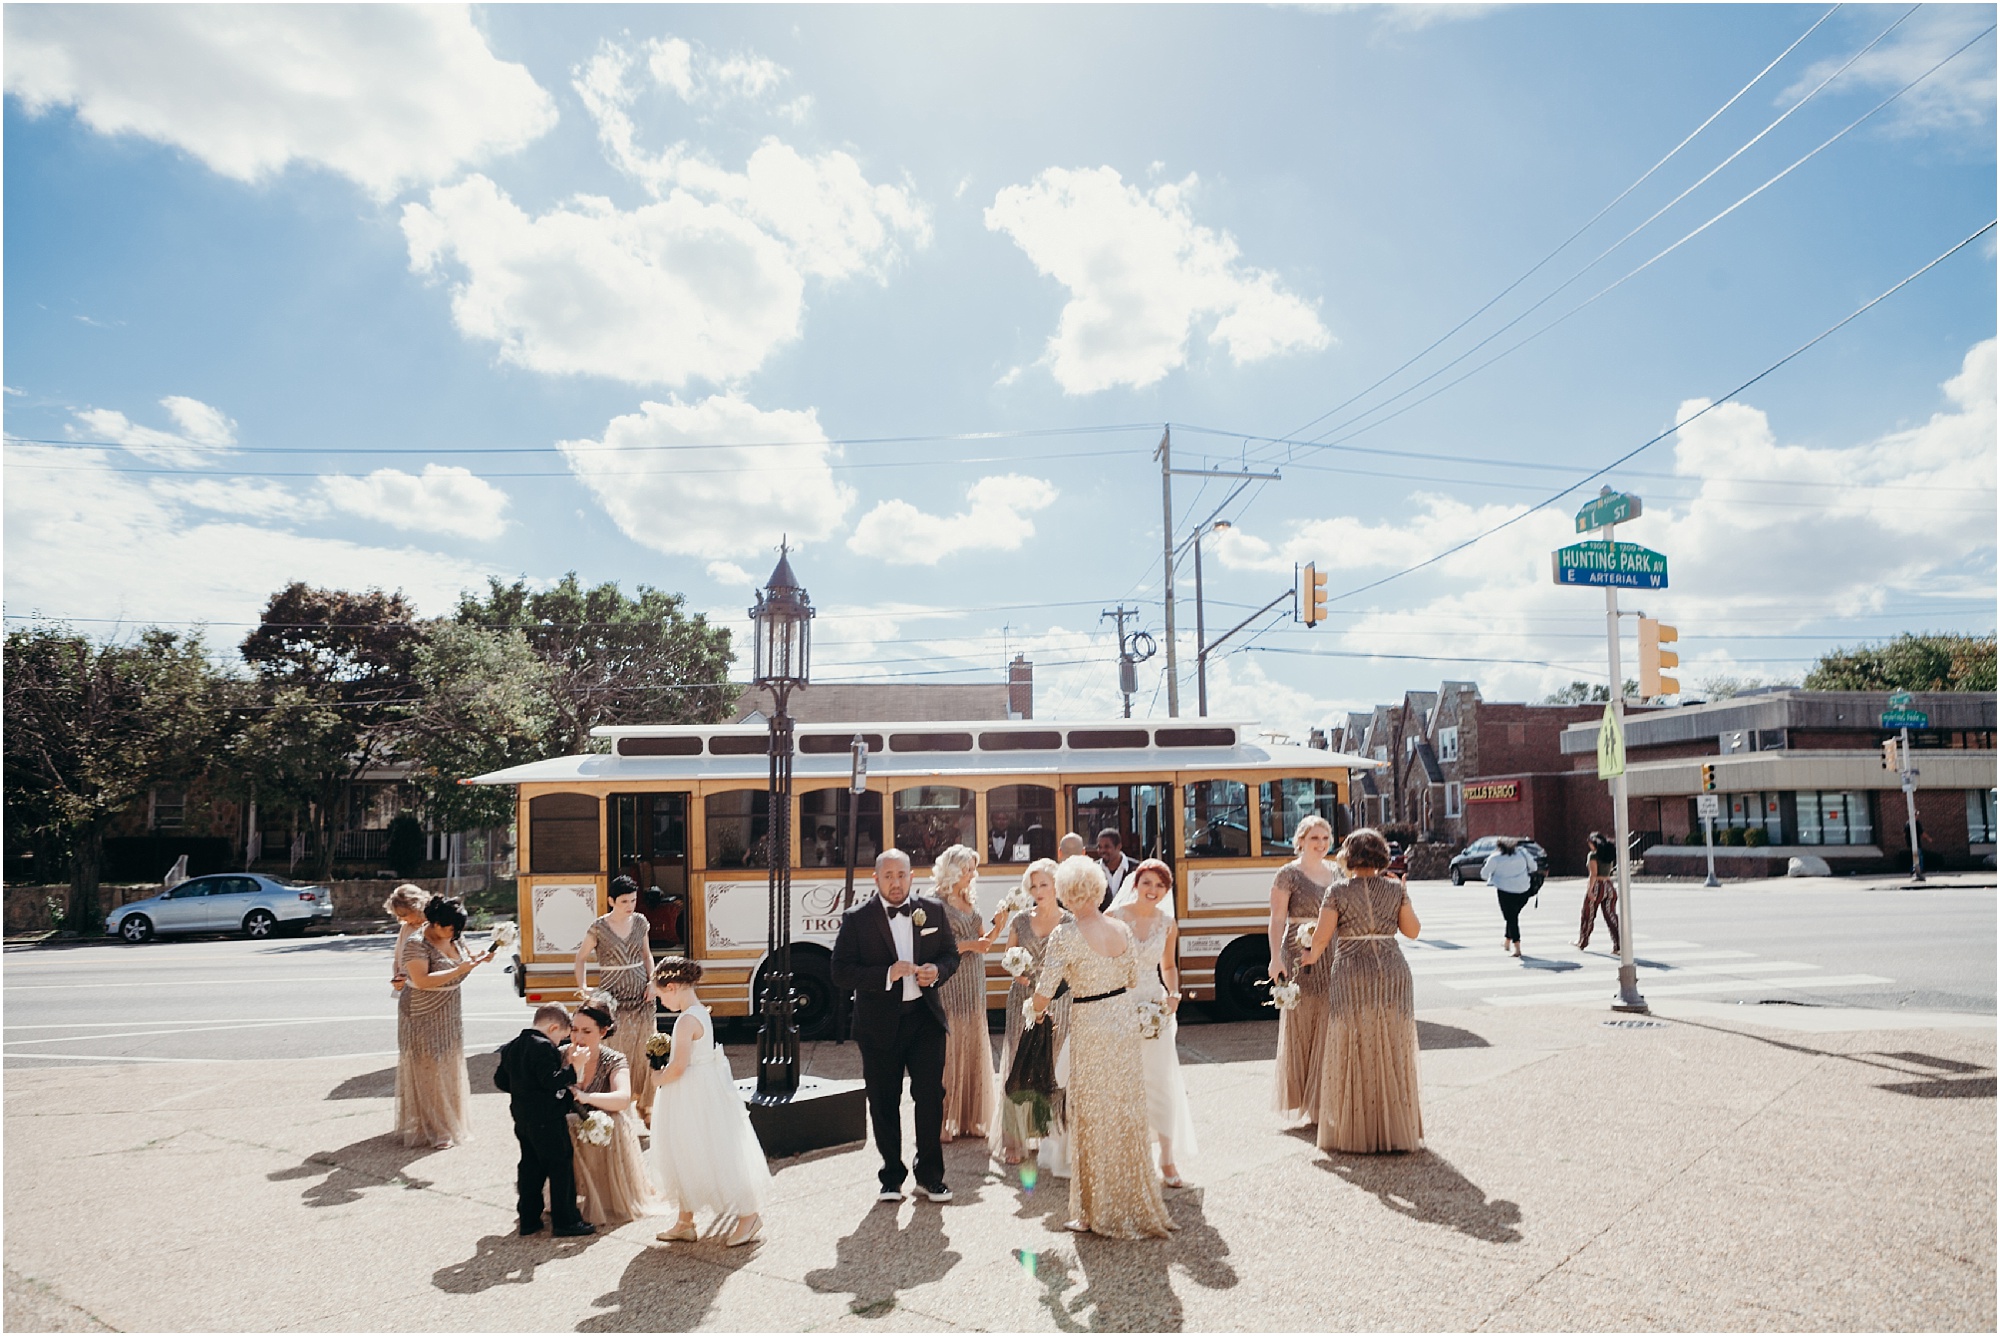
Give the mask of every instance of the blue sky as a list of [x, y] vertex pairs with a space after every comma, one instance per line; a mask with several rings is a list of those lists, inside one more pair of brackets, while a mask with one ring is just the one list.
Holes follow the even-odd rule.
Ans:
[[[1281, 472], [1233, 499], [1203, 561], [1211, 630], [1281, 593], [1301, 560], [1328, 570], [1334, 618], [1314, 631], [1279, 618], [1213, 666], [1210, 711], [1293, 729], [1450, 676], [1516, 700], [1603, 670], [1601, 599], [1551, 585], [1546, 552], [1570, 540], [1571, 496], [1416, 574], [1397, 573], [1520, 513], [1728, 392], [1991, 221], [1995, 198], [1993, 6], [613, 7], [9, 7], [5, 75], [6, 609], [112, 633], [155, 621], [206, 621], [225, 646], [283, 581], [402, 587], [429, 613], [488, 575], [654, 583], [737, 625], [782, 533], [821, 612], [818, 660], [828, 678], [994, 679], [1008, 651], [1034, 657], [1043, 714], [1115, 710], [1114, 641], [1098, 613], [1122, 600], [1161, 632], [1159, 434], [1170, 421], [1181, 465]], [[1994, 246], [1989, 232], [1811, 351], [1609, 475], [1649, 511], [1620, 535], [1669, 554], [1673, 587], [1636, 604], [1682, 627], [1682, 679], [1796, 676], [1820, 648], [1910, 630], [1994, 626]], [[1542, 268], [1407, 371], [1371, 388], [1541, 261], [1734, 96], [1727, 109]], [[1790, 173], [1520, 350], [1450, 383], [1668, 248], [1796, 162]], [[1231, 484], [1177, 478], [1179, 532], [1212, 514]], [[1139, 711], [1166, 713], [1161, 657], [1142, 667]], [[1181, 569], [1182, 675], [1193, 669], [1192, 569]]]

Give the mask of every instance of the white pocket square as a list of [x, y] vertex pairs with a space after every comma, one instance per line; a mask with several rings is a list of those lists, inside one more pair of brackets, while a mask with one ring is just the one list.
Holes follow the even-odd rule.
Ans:
[[926, 928], [921, 930], [920, 935], [933, 935], [941, 930], [937, 928]]

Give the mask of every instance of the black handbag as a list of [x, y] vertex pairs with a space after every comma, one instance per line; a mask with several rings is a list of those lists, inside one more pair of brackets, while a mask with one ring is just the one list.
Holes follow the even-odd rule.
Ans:
[[1046, 1134], [1054, 1118], [1052, 1099], [1057, 1090], [1055, 1075], [1055, 1026], [1046, 1014], [1041, 1022], [1025, 1030], [1021, 1036], [1003, 1086], [1007, 1098], [1015, 1104], [1029, 1106], [1029, 1135], [1038, 1137]]

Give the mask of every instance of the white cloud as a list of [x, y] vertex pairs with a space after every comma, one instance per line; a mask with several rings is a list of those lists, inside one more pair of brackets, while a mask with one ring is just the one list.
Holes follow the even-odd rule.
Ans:
[[1044, 480], [1015, 474], [984, 477], [967, 488], [967, 508], [955, 515], [930, 515], [899, 499], [883, 501], [862, 517], [846, 544], [851, 551], [898, 565], [935, 565], [945, 557], [968, 551], [1015, 551], [1036, 532], [1029, 514], [1046, 508], [1057, 499], [1057, 489]]
[[391, 468], [378, 469], [363, 477], [336, 475], [320, 479], [321, 491], [335, 508], [397, 528], [419, 532], [438, 532], [480, 540], [496, 538], [506, 529], [505, 511], [510, 500], [504, 491], [464, 468], [427, 463], [419, 476]]
[[823, 539], [837, 531], [856, 498], [852, 489], [836, 481], [829, 465], [834, 453], [813, 411], [762, 410], [733, 395], [717, 395], [694, 403], [645, 401], [638, 412], [612, 419], [600, 440], [558, 442], [570, 466], [628, 538], [655, 551], [719, 561], [759, 555], [788, 537], [795, 544]]
[[1441, 24], [1478, 18], [1503, 7], [1497, 4], [1475, 3], [1411, 3], [1333, 3], [1309, 5], [1308, 8], [1327, 13], [1355, 13], [1372, 18], [1376, 33], [1398, 35], [1417, 32]]
[[[733, 99], [758, 100], [788, 79], [791, 72], [767, 58], [749, 52], [719, 57], [677, 36], [650, 39], [641, 45], [648, 73], [656, 85], [671, 91], [688, 104], [717, 103]], [[623, 48], [607, 42], [602, 50], [623, 52]]]
[[75, 414], [82, 431], [71, 430], [87, 439], [113, 442], [148, 462], [181, 467], [203, 464], [225, 453], [236, 444], [235, 423], [220, 410], [187, 396], [168, 396], [159, 401], [179, 431], [167, 431], [138, 425], [116, 410], [86, 409]]
[[1190, 336], [1204, 324], [1209, 342], [1225, 346], [1238, 365], [1286, 352], [1322, 350], [1332, 341], [1311, 304], [1282, 289], [1274, 272], [1243, 266], [1235, 239], [1194, 222], [1188, 203], [1196, 177], [1142, 191], [1109, 167], [1080, 170], [1047, 168], [1031, 184], [1003, 188], [984, 215], [987, 228], [1008, 234], [1042, 273], [1058, 279], [1070, 292], [1044, 358], [1066, 393], [1084, 394], [1120, 385], [1144, 388], [1186, 363]]
[[[1860, 57], [1828, 92], [1861, 90], [1875, 98], [1893, 92], [1925, 73], [1992, 22], [1992, 7], [1947, 4], [1923, 6], [1877, 47]], [[1992, 46], [1977, 42], [1897, 100], [1882, 116], [1893, 132], [1911, 134], [1930, 131], [1977, 130], [1991, 122], [1996, 94]], [[1815, 64], [1779, 97], [1786, 106], [1811, 91], [1846, 62], [1852, 48]]]
[[239, 519], [272, 520], [314, 519], [324, 515], [327, 506], [316, 498], [302, 497], [283, 484], [246, 478], [156, 478], [147, 485], [154, 496], [181, 506], [235, 516]]
[[[1919, 426], [1842, 449], [1783, 444], [1762, 409], [1726, 403], [1681, 431], [1674, 442], [1674, 472], [1688, 482], [1634, 487], [1646, 500], [1646, 515], [1618, 535], [1669, 555], [1672, 587], [1624, 601], [1678, 625], [1684, 637], [1801, 630], [1841, 616], [1907, 611], [1912, 626], [1923, 626], [1925, 597], [1990, 598], [1995, 574], [1995, 343], [1975, 345], [1943, 389], [1946, 406]], [[1552, 662], [1559, 665], [1450, 662], [1398, 664], [1397, 677], [1414, 687], [1431, 677], [1477, 677], [1490, 699], [1535, 698], [1578, 676], [1604, 681], [1601, 602], [1593, 592], [1553, 585], [1548, 553], [1577, 539], [1567, 505], [1538, 513], [1431, 568], [1345, 604], [1334, 602], [1333, 644], [1313, 643], [1315, 649]], [[1230, 529], [1210, 547], [1225, 568], [1289, 572], [1293, 562], [1314, 561], [1334, 573], [1330, 595], [1421, 560], [1521, 511], [1519, 506], [1476, 506], [1418, 493], [1394, 516], [1379, 520], [1341, 516], [1303, 523], [1277, 543]], [[1713, 674], [1794, 679], [1804, 665], [1755, 659], [1755, 650], [1716, 645], [1683, 650], [1679, 680], [1688, 687]], [[1362, 669], [1360, 660], [1327, 660], [1342, 678]], [[1698, 400], [1680, 405], [1675, 421], [1702, 407]]]
[[[655, 201], [627, 212], [603, 197], [579, 196], [536, 217], [522, 210], [493, 182], [480, 174], [430, 192], [427, 202], [406, 205], [402, 220], [413, 272], [452, 277], [452, 311], [461, 334], [498, 344], [502, 360], [546, 374], [594, 374], [640, 385], [732, 384], [760, 367], [773, 350], [799, 337], [807, 277], [835, 281], [862, 273], [881, 277], [906, 241], [921, 246], [930, 238], [927, 213], [906, 187], [869, 184], [855, 159], [840, 151], [809, 157], [771, 137], [754, 150], [741, 173], [701, 161], [680, 143], [655, 156], [640, 148], [630, 111], [638, 62], [627, 49], [608, 44], [578, 74], [575, 86], [597, 123], [611, 162], [646, 187]], [[677, 46], [655, 47], [648, 63], [650, 78], [678, 90]], [[762, 77], [747, 65], [728, 77], [747, 88]]]
[[722, 584], [754, 587], [757, 581], [747, 570], [733, 562], [716, 560], [708, 562], [705, 569], [710, 579]]
[[[5, 495], [5, 602], [9, 612], [76, 618], [124, 618], [131, 626], [190, 619], [253, 623], [272, 592], [294, 579], [328, 587], [403, 589], [426, 616], [450, 613], [462, 589], [483, 587], [487, 576], [508, 572], [415, 547], [371, 546], [333, 537], [192, 514], [172, 491], [115, 471], [112, 452], [16, 447], [9, 450]], [[240, 628], [219, 629], [216, 640], [227, 645], [240, 635]]]
[[412, 185], [447, 179], [466, 165], [517, 150], [544, 134], [558, 118], [553, 101], [522, 65], [497, 59], [464, 5], [9, 5], [5, 15], [7, 88], [31, 114], [72, 105], [83, 122], [102, 134], [135, 134], [182, 148], [220, 174], [251, 183], [267, 178], [296, 160], [338, 172], [383, 200]]

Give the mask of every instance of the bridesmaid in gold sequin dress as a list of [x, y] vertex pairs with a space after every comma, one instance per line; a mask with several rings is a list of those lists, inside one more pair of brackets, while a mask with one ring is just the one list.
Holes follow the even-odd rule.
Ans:
[[575, 957], [575, 975], [579, 994], [587, 994], [587, 963], [594, 957], [598, 967], [599, 987], [616, 1001], [615, 1032], [609, 1043], [626, 1057], [636, 1110], [649, 1126], [652, 1097], [652, 1069], [645, 1053], [646, 1041], [656, 1033], [656, 1014], [651, 986], [654, 964], [650, 949], [648, 920], [638, 910], [640, 892], [636, 880], [622, 875], [611, 879], [608, 897], [610, 911], [592, 922]]
[[959, 968], [937, 989], [949, 1022], [944, 1078], [945, 1092], [941, 1141], [987, 1136], [996, 1086], [987, 1018], [986, 954], [993, 945], [973, 901], [978, 855], [971, 847], [955, 844], [940, 852], [933, 866], [933, 893], [943, 902], [961, 957]]
[[1295, 1008], [1280, 1010], [1274, 1096], [1277, 1109], [1287, 1115], [1316, 1123], [1325, 1034], [1330, 1020], [1330, 964], [1301, 968], [1306, 949], [1297, 940], [1298, 928], [1316, 922], [1325, 894], [1336, 878], [1336, 870], [1325, 860], [1332, 843], [1332, 828], [1324, 818], [1311, 814], [1299, 822], [1291, 842], [1299, 857], [1280, 868], [1272, 884], [1269, 932], [1273, 982], [1294, 979], [1301, 991]]
[[442, 1149], [469, 1138], [470, 1086], [464, 1055], [460, 983], [479, 965], [493, 958], [490, 950], [481, 956], [467, 953], [460, 938], [468, 916], [455, 898], [434, 897], [424, 905], [425, 929], [406, 938], [401, 963], [407, 984], [398, 995], [399, 1058], [395, 1097], [396, 1125], [405, 1145]]
[[1329, 889], [1305, 963], [1312, 964], [1332, 945], [1336, 951], [1331, 984], [1332, 1006], [1323, 1065], [1317, 1140], [1321, 1149], [1363, 1153], [1419, 1150], [1423, 1144], [1412, 977], [1393, 934], [1415, 939], [1420, 929], [1403, 881], [1384, 873], [1391, 857], [1385, 838], [1373, 829], [1360, 829], [1347, 836], [1341, 857], [1351, 876]]
[[[583, 1218], [595, 1226], [613, 1228], [665, 1207], [648, 1174], [638, 1139], [639, 1123], [634, 1113], [629, 1060], [614, 1045], [616, 1024], [613, 1012], [589, 1001], [574, 1012], [568, 1063], [578, 1074], [573, 1095], [579, 1111], [567, 1115], [572, 1135], [574, 1172]], [[609, 1145], [594, 1145], [579, 1136], [583, 1117], [599, 1109], [611, 1117], [613, 1130]]]
[[1059, 986], [1067, 981], [1072, 995], [1069, 1037], [1069, 1080], [1065, 1098], [1072, 1167], [1067, 1228], [1117, 1238], [1163, 1237], [1173, 1228], [1154, 1167], [1148, 1123], [1140, 1032], [1132, 992], [1138, 983], [1138, 948], [1129, 928], [1099, 912], [1106, 886], [1103, 869], [1096, 861], [1077, 855], [1059, 865], [1056, 880], [1058, 898], [1075, 918], [1052, 933], [1034, 1001], [1039, 1023]]
[[[1073, 919], [1056, 901], [1054, 876], [1056, 865], [1053, 859], [1037, 859], [1023, 873], [1022, 886], [1034, 901], [1035, 909], [1013, 916], [1005, 941], [1007, 948], [1020, 947], [1029, 953], [1030, 964], [1011, 984], [1007, 1002], [1007, 1022], [999, 1070], [1002, 1084], [1011, 1067], [1025, 1024], [1022, 1008], [1032, 996], [1046, 956], [1049, 937], [1058, 926]], [[997, 1094], [998, 1113], [994, 1120], [993, 1153], [1009, 1166], [1021, 1163], [1029, 1152], [1028, 1105], [1012, 1102], [1002, 1091]], [[1055, 1052], [1060, 1052], [1067, 1035], [1070, 997], [1066, 994], [1051, 1006]], [[1062, 1094], [1059, 1088], [1052, 1100], [1052, 1136], [1062, 1120]]]

